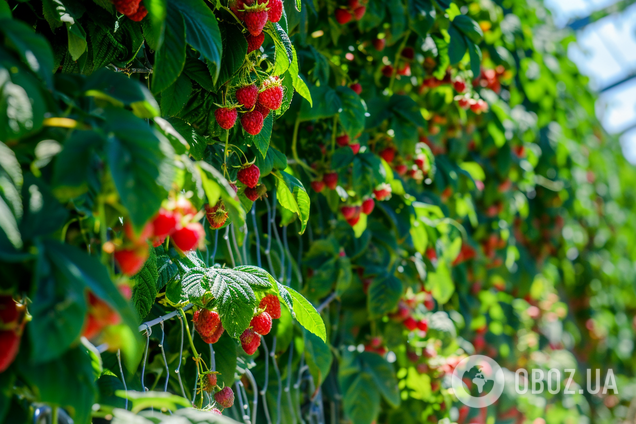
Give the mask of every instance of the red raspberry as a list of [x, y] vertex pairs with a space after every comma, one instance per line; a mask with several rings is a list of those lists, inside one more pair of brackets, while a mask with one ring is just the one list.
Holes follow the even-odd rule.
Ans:
[[172, 233], [172, 240], [179, 249], [184, 252], [189, 251], [197, 247], [199, 240], [203, 238], [205, 234], [205, 230], [201, 224], [197, 222], [192, 222]]
[[4, 372], [11, 364], [14, 360], [17, 355], [19, 349], [20, 341], [20, 336], [16, 331], [12, 330], [5, 330], [0, 332], [0, 373]]
[[140, 234], [136, 234], [132, 226], [129, 222], [126, 222], [123, 229], [127, 239], [137, 245], [140, 244], [145, 244], [148, 238], [152, 237], [153, 233], [153, 224], [150, 222], [145, 225]]
[[360, 149], [360, 144], [358, 143], [354, 143], [349, 145], [349, 146], [353, 151], [354, 155], [357, 155]]
[[312, 189], [318, 193], [322, 192], [324, 190], [325, 184], [323, 181], [312, 181], [311, 184]]
[[360, 95], [362, 91], [362, 87], [361, 84], [358, 83], [354, 83], [350, 85], [350, 87], [356, 94]]
[[126, 249], [118, 250], [114, 253], [114, 257], [117, 262], [122, 273], [128, 276], [132, 276], [138, 273], [141, 269], [149, 256], [149, 247], [145, 244], [131, 249]]
[[378, 201], [382, 201], [389, 198], [391, 195], [392, 189], [391, 191], [391, 186], [385, 183], [384, 183], [374, 190], [374, 192], [375, 196]]
[[251, 164], [244, 167], [239, 170], [237, 176], [238, 180], [249, 188], [253, 188], [257, 186], [260, 175], [260, 170], [255, 164]]
[[263, 115], [259, 112], [255, 110], [255, 111], [245, 113], [241, 118], [241, 123], [244, 130], [248, 133], [252, 135], [257, 135], [261, 132], [263, 125], [264, 119]]
[[386, 77], [390, 77], [393, 75], [394, 69], [392, 65], [387, 65], [383, 67], [381, 73]]
[[205, 205], [206, 217], [210, 225], [213, 229], [217, 229], [223, 227], [228, 217], [228, 214], [226, 210], [222, 201], [220, 201], [213, 207], [208, 204]]
[[386, 40], [384, 39], [376, 39], [373, 42], [373, 44], [374, 48], [378, 51], [383, 51], [385, 47], [386, 43]]
[[217, 404], [224, 408], [231, 408], [234, 402], [234, 394], [231, 388], [226, 386], [221, 390], [214, 395], [214, 398]]
[[217, 122], [222, 129], [228, 130], [232, 128], [235, 124], [238, 114], [236, 108], [218, 108], [214, 113]]
[[371, 198], [367, 198], [369, 199], [364, 200], [362, 204], [362, 213], [366, 214], [367, 215], [371, 214], [373, 210], [375, 205], [375, 201]]
[[248, 44], [248, 48], [247, 52], [248, 54], [259, 49], [262, 45], [264, 41], [264, 33], [260, 33], [262, 34], [255, 36], [250, 35], [252, 34], [246, 34], [246, 39]]
[[154, 234], [155, 237], [165, 237], [173, 232], [177, 224], [177, 218], [174, 213], [163, 208], [162, 207], [152, 222]]
[[217, 374], [214, 372], [210, 372], [212, 373], [205, 374], [203, 381], [203, 388], [206, 392], [210, 393], [214, 390], [217, 385], [217, 379], [218, 381]]
[[194, 312], [193, 320], [196, 331], [203, 337], [209, 337], [213, 335], [218, 329], [221, 324], [220, 318], [219, 314], [215, 311], [211, 311], [207, 309], [201, 309]]
[[361, 20], [365, 14], [366, 12], [366, 7], [364, 6], [359, 6], [353, 10], [353, 13], [356, 20]]
[[268, 12], [263, 9], [255, 9], [253, 10], [249, 10], [244, 13], [244, 22], [247, 29], [252, 36], [258, 36], [262, 34], [263, 29], [267, 23], [268, 19]]
[[353, 17], [351, 13], [348, 10], [344, 9], [337, 9], [335, 12], [335, 18], [338, 23], [342, 25], [346, 24], [351, 21]]
[[388, 163], [390, 163], [394, 160], [395, 154], [395, 150], [391, 147], [387, 147], [380, 152], [380, 156]]
[[350, 219], [354, 217], [356, 212], [356, 207], [354, 206], [342, 206], [341, 208], [341, 212], [343, 216], [346, 220]]
[[235, 15], [242, 21], [244, 20], [244, 13], [245, 5], [251, 5], [255, 2], [252, 0], [230, 0], [229, 5], [230, 8]]
[[464, 97], [462, 97], [457, 100], [458, 104], [459, 107], [465, 110], [469, 109], [471, 104], [470, 101], [471, 100]]
[[338, 174], [335, 172], [330, 172], [332, 173], [328, 173], [323, 176], [323, 181], [329, 189], [335, 189], [337, 185], [338, 181]]
[[203, 337], [202, 335], [202, 339], [205, 343], [209, 344], [213, 344], [217, 342], [218, 342], [224, 331], [222, 324], [219, 324], [218, 328], [217, 329], [212, 335], [208, 337]]
[[235, 95], [237, 100], [244, 108], [248, 109], [252, 109], [255, 105], [257, 101], [258, 97], [258, 87], [255, 85], [249, 85], [241, 88], [237, 90]]
[[353, 227], [354, 226], [358, 223], [360, 219], [360, 215], [358, 213], [358, 215], [353, 217], [349, 219], [347, 219], [347, 223]]
[[417, 324], [417, 328], [422, 331], [426, 332], [428, 329], [428, 323], [426, 319], [421, 319]]
[[349, 135], [345, 134], [342, 135], [337, 137], [336, 139], [336, 143], [340, 146], [346, 146], [349, 144], [350, 140], [350, 139]]
[[415, 50], [411, 47], [405, 47], [401, 52], [401, 56], [405, 58], [410, 60], [414, 59]]
[[253, 355], [257, 350], [260, 345], [261, 341], [261, 336], [255, 332], [250, 328], [249, 328], [244, 331], [240, 337], [241, 345], [245, 352], [249, 355]]
[[147, 9], [142, 5], [140, 4], [137, 10], [134, 14], [127, 15], [129, 19], [133, 21], [138, 22], [142, 21], [146, 16], [148, 13]]
[[397, 175], [403, 176], [405, 175], [408, 169], [408, 167], [404, 164], [400, 164], [395, 167], [395, 171], [399, 174]]
[[397, 74], [400, 75], [405, 76], [409, 76], [411, 75], [411, 71], [410, 64], [408, 63], [404, 63], [402, 67], [398, 69]]
[[194, 216], [199, 212], [197, 210], [187, 198], [183, 196], [179, 196], [174, 204], [174, 211], [182, 216], [187, 216], [189, 215]]
[[17, 305], [12, 296], [6, 295], [0, 295], [0, 327], [7, 328], [7, 324], [13, 323], [18, 320], [19, 315]]
[[283, 10], [283, 0], [269, 0], [269, 5], [268, 17], [269, 21], [274, 23], [279, 22], [282, 16]]
[[284, 96], [284, 92], [282, 86], [278, 85], [269, 85], [265, 90], [260, 92], [258, 96], [258, 103], [266, 107], [271, 110], [278, 110], [282, 105], [282, 101]]
[[259, 334], [263, 336], [268, 334], [271, 330], [272, 324], [272, 317], [265, 311], [253, 317], [250, 323], [250, 325], [255, 333]]
[[463, 93], [466, 89], [466, 84], [460, 77], [453, 82], [453, 86], [456, 91], [460, 93]]
[[138, 10], [141, 0], [111, 0], [112, 4], [116, 6], [115, 7], [118, 12], [127, 16], [132, 15]]
[[415, 158], [414, 162], [417, 167], [423, 171], [424, 171], [426, 163], [426, 160], [424, 155], [420, 154]]
[[245, 196], [250, 200], [253, 202], [257, 200], [260, 196], [259, 191], [255, 188], [251, 188], [247, 187], [244, 192]]
[[359, 0], [348, 0], [349, 8], [353, 10], [354, 9], [360, 6], [360, 4]]
[[266, 296], [260, 301], [259, 305], [259, 309], [263, 309], [274, 319], [279, 319], [281, 316], [281, 309], [280, 302], [277, 296], [271, 294]]
[[259, 103], [257, 103], [254, 109], [254, 111], [257, 111], [261, 113], [264, 119], [269, 115], [270, 111], [270, 109], [264, 106]]
[[410, 331], [414, 331], [417, 327], [417, 322], [414, 318], [409, 316], [409, 317], [406, 318], [403, 323], [406, 328]]

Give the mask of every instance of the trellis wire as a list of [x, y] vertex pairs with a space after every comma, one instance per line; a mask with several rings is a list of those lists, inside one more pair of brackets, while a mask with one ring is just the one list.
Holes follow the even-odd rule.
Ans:
[[245, 264], [245, 262], [241, 255], [237, 240], [235, 233], [235, 226], [233, 222], [229, 227], [230, 227], [230, 231], [232, 238], [233, 243], [236, 250], [236, 255], [237, 261], [239, 265], [244, 264]]
[[232, 267], [236, 266], [234, 257], [230, 243], [229, 238], [229, 231], [231, 224], [230, 225], [226, 227], [226, 229], [225, 233], [223, 237], [226, 241], [226, 245], [230, 256]]
[[142, 389], [145, 393], [148, 390], [145, 385], [145, 380], [144, 382], [145, 375], [145, 371], [149, 346], [149, 342], [150, 336], [152, 333], [151, 327], [147, 327], [146, 332], [146, 337], [147, 337], [145, 350], [144, 352], [143, 367], [142, 365], [141, 381]]
[[267, 243], [265, 253], [267, 260], [270, 272], [273, 272], [274, 267], [273, 266], [270, 253], [271, 249], [271, 239], [272, 241], [271, 232], [272, 234], [271, 227], [272, 227], [271, 208], [268, 200], [265, 199], [267, 210]]
[[265, 356], [266, 360], [265, 365], [265, 380], [263, 388], [260, 392], [263, 402], [263, 406], [266, 418], [268, 424], [272, 424], [271, 419], [269, 414], [269, 410], [267, 402], [266, 394], [268, 386], [269, 374], [269, 359], [268, 361], [269, 356], [269, 352], [266, 344], [263, 339], [261, 345], [265, 351]]
[[210, 368], [212, 371], [216, 371], [215, 356], [215, 354], [214, 349], [212, 344], [209, 344], [210, 354]]
[[[289, 405], [290, 411], [293, 411], [293, 399], [292, 401], [290, 386], [291, 388], [292, 364], [293, 355], [294, 349], [293, 351], [294, 346], [293, 339], [289, 346], [289, 354], [287, 370], [287, 381], [286, 385], [285, 390]], [[295, 414], [292, 414], [294, 424], [296, 423], [296, 418]]]
[[258, 405], [258, 395], [259, 393], [257, 385], [252, 373], [249, 369], [245, 369], [245, 374], [249, 380], [254, 392], [253, 398], [252, 417], [252, 422], [255, 424], [256, 422], [257, 411]]
[[166, 366], [166, 381], [164, 387], [164, 392], [167, 392], [169, 381], [170, 375], [169, 370], [169, 366], [168, 366], [164, 348], [165, 330], [163, 321], [159, 323], [162, 331], [162, 335], [160, 345], [161, 351], [165, 366]]
[[[215, 262], [215, 258], [217, 250], [218, 244], [218, 240], [219, 230], [215, 230], [214, 247], [214, 249], [212, 255], [212, 264], [216, 263]], [[208, 265], [209, 267], [209, 262]]]
[[[117, 355], [118, 363], [122, 380], [124, 388], [124, 390], [127, 396], [127, 386], [123, 371], [123, 369], [121, 359], [121, 351], [119, 348], [117, 351]], [[128, 407], [128, 399], [126, 396], [125, 403], [125, 408], [127, 411]]]
[[[193, 392], [192, 402], [193, 406], [194, 406], [196, 398], [198, 382], [199, 380], [199, 368], [197, 364], [196, 368], [195, 381]], [[192, 327], [191, 334], [195, 334], [194, 321], [192, 323]]]
[[245, 415], [245, 406], [243, 400], [242, 391], [240, 390], [240, 386], [239, 384], [240, 380], [236, 380], [234, 385], [235, 387], [236, 397], [238, 401], [239, 405], [239, 409], [241, 416], [241, 417], [244, 422], [247, 420], [246, 424], [250, 424], [250, 417]]
[[262, 266], [261, 259], [260, 246], [260, 242], [257, 223], [256, 216], [256, 207], [253, 207], [251, 211], [252, 218], [254, 229], [255, 236], [257, 264], [260, 269]]
[[[245, 233], [244, 235], [243, 242], [243, 264], [247, 265], [248, 260], [247, 247], [247, 241], [249, 233], [247, 224], [247, 220], [246, 219], [243, 229]], [[255, 206], [251, 207], [254, 208], [254, 207]]]
[[182, 319], [181, 315], [177, 315], [181, 325], [181, 339], [179, 359], [178, 365], [175, 370], [175, 374], [177, 374], [178, 379], [180, 387], [182, 391], [182, 394], [184, 398], [188, 399], [188, 395], [187, 397], [185, 391], [182, 381], [180, 373], [180, 369], [182, 362], [183, 355], [184, 333], [185, 332], [183, 319]]

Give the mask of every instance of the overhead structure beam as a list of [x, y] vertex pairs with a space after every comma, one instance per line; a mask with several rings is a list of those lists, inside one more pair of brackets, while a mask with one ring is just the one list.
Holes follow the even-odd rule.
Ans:
[[621, 12], [636, 2], [636, 0], [621, 0], [609, 6], [591, 13], [590, 15], [580, 18], [571, 20], [566, 26], [574, 30], [580, 30], [591, 24], [600, 20], [608, 16]]

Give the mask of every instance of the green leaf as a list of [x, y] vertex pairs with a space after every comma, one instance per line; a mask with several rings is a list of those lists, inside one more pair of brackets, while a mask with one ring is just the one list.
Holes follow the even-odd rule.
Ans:
[[[342, 107], [341, 101], [336, 91], [326, 85], [318, 87], [311, 85], [309, 87], [310, 97], [316, 100], [316, 107], [313, 107], [313, 102], [303, 102], [300, 109], [299, 119], [304, 121], [309, 120], [321, 119], [334, 116]], [[294, 85], [297, 91], [301, 94], [299, 89]]]
[[147, 392], [125, 391], [120, 390], [116, 392], [116, 396], [130, 400], [132, 405], [132, 412], [137, 413], [146, 409], [154, 408], [160, 410], [164, 409], [172, 411], [176, 411], [181, 408], [187, 408], [191, 407], [190, 402], [181, 396], [176, 395], [164, 392], [155, 392], [151, 391]]
[[331, 161], [331, 166], [333, 170], [339, 170], [343, 168], [347, 167], [353, 163], [355, 156], [351, 148], [338, 148], [332, 156]]
[[298, 214], [301, 222], [301, 228], [300, 233], [303, 234], [306, 228], [310, 213], [310, 201], [309, 196], [301, 182], [293, 176], [284, 171], [277, 171], [271, 174], [276, 176], [277, 198], [281, 206], [293, 213]]
[[359, 96], [352, 90], [348, 87], [344, 86], [338, 86], [336, 89], [338, 95], [341, 101], [341, 110], [339, 114], [339, 118], [340, 122], [348, 134], [352, 137], [359, 135], [365, 129], [365, 120], [366, 108]]
[[402, 295], [403, 289], [402, 282], [396, 277], [392, 275], [385, 275], [374, 278], [369, 288], [367, 302], [369, 317], [371, 319], [378, 319], [395, 309]]
[[190, 79], [184, 75], [180, 75], [174, 84], [173, 84], [162, 92], [161, 99], [161, 114], [164, 116], [175, 116], [181, 111], [189, 99], [192, 92], [192, 84]]
[[391, 32], [393, 37], [399, 38], [404, 32], [406, 24], [405, 13], [404, 6], [402, 0], [389, 0], [386, 2], [389, 11], [391, 15]]
[[476, 21], [469, 17], [465, 15], [459, 15], [454, 18], [452, 22], [452, 26], [456, 27], [459, 31], [463, 33], [468, 39], [474, 43], [478, 44], [483, 38], [483, 33], [479, 25]]
[[475, 43], [468, 42], [468, 48], [471, 64], [471, 70], [473, 73], [474, 78], [480, 77], [481, 72], [481, 65], [482, 55], [481, 50], [478, 45], [474, 44]]
[[289, 73], [292, 78], [293, 86], [300, 96], [304, 98], [309, 103], [310, 107], [313, 107], [313, 102], [312, 95], [306, 83], [300, 76], [299, 71], [299, 67], [298, 63], [297, 54], [295, 50], [292, 45], [293, 60], [289, 68]]
[[143, 30], [146, 40], [153, 40], [147, 42], [155, 52], [160, 46], [160, 42], [165, 41], [161, 38], [165, 33], [165, 21], [167, 16], [168, 6], [168, 0], [144, 0], [143, 4], [146, 8], [148, 12], [147, 18], [143, 21]]
[[328, 344], [327, 344], [317, 336], [306, 330], [304, 332], [305, 351], [304, 353], [306, 362], [308, 366], [316, 387], [322, 385], [330, 371], [333, 360], [333, 356]]
[[137, 81], [131, 79], [120, 73], [116, 73], [104, 68], [102, 68], [87, 78], [83, 87], [85, 96], [90, 96], [107, 104], [111, 104], [116, 107], [129, 106], [133, 109], [133, 113], [140, 118], [153, 118], [159, 116], [160, 113], [159, 106], [151, 92], [143, 85]]
[[453, 26], [451, 26], [448, 31], [451, 38], [449, 46], [449, 58], [452, 65], [456, 64], [462, 60], [466, 52], [467, 47], [465, 37]]
[[426, 127], [426, 122], [423, 117], [419, 105], [407, 95], [393, 95], [390, 100], [389, 106], [394, 113], [400, 117], [418, 127]]
[[5, 234], [9, 242], [18, 250], [22, 247], [22, 239], [18, 227], [18, 221], [22, 218], [23, 212], [23, 207], [20, 193], [22, 188], [23, 179], [21, 167], [13, 151], [8, 147], [4, 143], [0, 142], [0, 182], [2, 180], [0, 192], [0, 228]]
[[401, 401], [400, 396], [400, 391], [398, 387], [398, 383], [393, 366], [386, 361], [383, 357], [375, 353], [369, 352], [362, 352], [359, 357], [360, 360], [363, 364], [363, 370], [366, 374], [370, 375], [379, 391], [388, 403], [392, 406], [396, 408], [400, 405]]
[[154, 93], [161, 92], [173, 84], [177, 79], [184, 68], [186, 56], [186, 30], [184, 18], [173, 3], [169, 3], [167, 16], [165, 21], [164, 40], [156, 54], [151, 86]]
[[86, 52], [87, 46], [86, 33], [80, 24], [78, 23], [71, 24], [67, 22], [66, 24], [68, 37], [68, 50], [73, 60], [76, 61]]
[[143, 267], [132, 279], [135, 284], [132, 290], [132, 301], [141, 319], [146, 317], [154, 304], [157, 293], [157, 282], [158, 278], [157, 261], [157, 257], [153, 248], [150, 248], [150, 255]]
[[220, 314], [223, 326], [230, 336], [236, 338], [249, 326], [255, 310], [258, 304], [253, 291], [241, 273], [230, 269], [216, 268], [209, 268], [206, 278], [210, 285], [210, 290], [215, 299], [215, 304]]
[[294, 58], [294, 55], [292, 49], [292, 44], [287, 34], [278, 23], [275, 23], [270, 25], [268, 24], [265, 30], [270, 35], [274, 42], [275, 48], [275, 59], [273, 75], [281, 75], [286, 72], [292, 63]]
[[427, 286], [431, 291], [433, 296], [437, 302], [443, 305], [447, 303], [450, 299], [455, 290], [455, 286], [452, 280], [448, 266], [445, 261], [440, 260], [437, 265], [435, 272], [430, 272], [428, 275]]
[[447, 70], [450, 65], [449, 52], [449, 42], [442, 37], [438, 35], [432, 35], [431, 37], [435, 44], [437, 49], [437, 65], [433, 73], [433, 76], [438, 79], [443, 79], [445, 74]]
[[[21, 374], [27, 383], [35, 389], [34, 393], [38, 401], [64, 407], [70, 414], [75, 423], [89, 423], [91, 419], [91, 409], [97, 395], [97, 389], [93, 376], [93, 368], [91, 358], [86, 349], [81, 345], [69, 350], [60, 359], [40, 364], [20, 367]], [[81, 390], [60, 390], [61, 382], [72, 387], [81, 388]]]
[[216, 74], [213, 76], [215, 81], [219, 75], [223, 48], [221, 35], [216, 17], [206, 3], [202, 0], [180, 0], [179, 2], [169, 3], [181, 12], [185, 22], [187, 42], [199, 52], [206, 59], [216, 65]]
[[237, 362], [237, 346], [235, 341], [228, 334], [224, 332], [220, 339], [214, 346], [216, 369], [219, 373], [217, 382], [219, 385], [232, 386], [235, 381], [235, 373]]
[[408, 11], [409, 9], [410, 22], [410, 26], [420, 37], [425, 38], [435, 22], [436, 14], [435, 9], [430, 0], [409, 0]]
[[230, 24], [222, 24], [223, 48], [223, 54], [221, 62], [221, 67], [218, 78], [215, 85], [219, 87], [232, 79], [233, 75], [239, 70], [245, 61], [248, 46], [247, 41], [241, 30], [238, 26]]
[[249, 135], [244, 138], [249, 142], [253, 143], [261, 154], [264, 159], [267, 155], [267, 151], [268, 151], [273, 128], [274, 115], [271, 113], [265, 118], [261, 132], [257, 135], [253, 136]]
[[355, 424], [371, 424], [376, 418], [380, 409], [380, 395], [375, 386], [375, 382], [366, 374], [358, 374], [353, 380], [344, 394], [344, 412]]
[[172, 185], [174, 171], [172, 161], [175, 152], [167, 139], [141, 119], [136, 117], [132, 113], [121, 109], [107, 108], [104, 112], [109, 131], [115, 136], [109, 138], [106, 149], [108, 162], [115, 186], [120, 196], [123, 205], [128, 210], [134, 228], [139, 231], [156, 214]]
[[243, 265], [234, 268], [234, 271], [241, 273], [241, 277], [253, 288], [257, 290], [268, 290], [274, 287], [276, 283], [276, 281], [268, 272], [261, 268], [255, 266]]
[[75, 130], [64, 144], [62, 151], [56, 156], [53, 169], [53, 191], [57, 198], [64, 202], [82, 194], [88, 190], [90, 178], [95, 177], [92, 174], [96, 150], [102, 147], [106, 142], [100, 133], [89, 131]]
[[293, 300], [293, 311], [297, 320], [305, 329], [319, 337], [324, 342], [326, 342], [326, 330], [325, 325], [321, 317], [312, 304], [308, 301], [300, 294], [291, 288], [289, 287], [285, 287]]
[[52, 87], [52, 73], [54, 66], [54, 60], [53, 53], [49, 44], [45, 38], [41, 35], [36, 33], [24, 23], [18, 20], [9, 20], [1, 19], [0, 29], [6, 36], [5, 42], [10, 47], [18, 54], [22, 61], [29, 69], [35, 73], [46, 83], [48, 87]]
[[40, 82], [16, 60], [8, 57], [4, 62], [5, 67], [0, 67], [0, 140], [7, 142], [16, 139], [40, 129], [43, 123], [45, 110], [45, 102], [40, 90]]

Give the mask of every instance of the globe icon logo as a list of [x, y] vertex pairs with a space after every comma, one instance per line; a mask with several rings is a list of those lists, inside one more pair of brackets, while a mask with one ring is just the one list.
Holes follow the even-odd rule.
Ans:
[[504, 386], [504, 373], [500, 366], [491, 358], [481, 355], [474, 355], [466, 358], [459, 362], [452, 374], [452, 386], [455, 394], [461, 402], [470, 407], [475, 408], [483, 408], [492, 404], [497, 401], [503, 392]]

